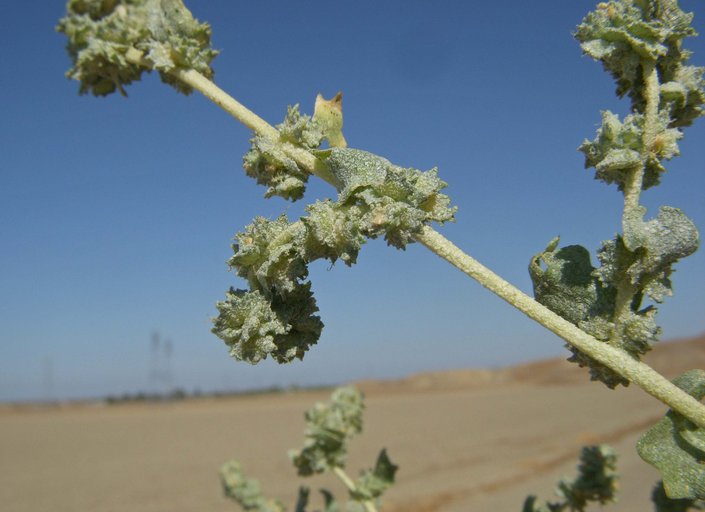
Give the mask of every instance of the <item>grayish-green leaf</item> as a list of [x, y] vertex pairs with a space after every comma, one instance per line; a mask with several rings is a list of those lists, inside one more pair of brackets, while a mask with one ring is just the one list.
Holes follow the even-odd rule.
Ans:
[[395, 476], [398, 466], [394, 465], [389, 458], [384, 448], [378, 456], [377, 460], [373, 469], [368, 470], [362, 473], [355, 485], [356, 489], [350, 492], [351, 499], [360, 501], [374, 501], [381, 497], [385, 491], [391, 487], [395, 481]]
[[[675, 411], [670, 410], [663, 419], [642, 435], [637, 444], [637, 451], [642, 458], [661, 472], [666, 493], [671, 498], [676, 499], [705, 500], [705, 431]], [[689, 371], [674, 379], [673, 383], [697, 399], [702, 400], [705, 395], [705, 371], [697, 369]]]
[[633, 216], [626, 219], [623, 239], [625, 247], [637, 256], [634, 262], [625, 269], [633, 284], [637, 285], [655, 301], [662, 302], [666, 295], [671, 295], [671, 287], [670, 276], [673, 264], [696, 251], [699, 245], [699, 233], [694, 224], [680, 209], [665, 206], [660, 208], [657, 217], [645, 222], [643, 216], [646, 210], [642, 209]]

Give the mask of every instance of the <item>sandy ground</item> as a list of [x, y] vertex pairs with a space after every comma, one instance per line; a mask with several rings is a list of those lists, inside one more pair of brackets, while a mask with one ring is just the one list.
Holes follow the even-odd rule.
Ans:
[[[524, 497], [531, 492], [550, 499], [555, 481], [564, 475], [572, 475], [581, 445], [608, 442], [618, 450], [622, 477], [620, 503], [606, 510], [642, 512], [652, 510], [648, 495], [659, 475], [637, 457], [633, 447], [640, 433], [665, 412], [665, 407], [636, 388], [611, 391], [601, 385], [585, 382], [583, 371], [555, 360], [494, 372], [462, 371], [423, 375], [392, 383], [359, 383], [367, 397], [365, 433], [353, 443], [348, 469], [353, 473], [372, 464], [380, 448], [386, 447], [393, 461], [399, 465], [398, 482], [386, 496], [384, 512], [520, 511]], [[217, 470], [229, 457], [240, 460], [249, 475], [261, 479], [267, 494], [283, 499], [291, 511], [299, 483], [285, 452], [302, 444], [303, 412], [316, 401], [327, 400], [329, 392], [318, 391], [150, 405], [90, 406], [0, 409], [0, 501], [3, 512], [150, 511], [236, 511], [239, 507], [222, 497]], [[680, 372], [683, 365], [705, 368], [705, 337], [658, 353], [654, 365], [671, 374]], [[343, 496], [339, 482], [318, 477], [303, 482], [314, 490], [325, 486]]]

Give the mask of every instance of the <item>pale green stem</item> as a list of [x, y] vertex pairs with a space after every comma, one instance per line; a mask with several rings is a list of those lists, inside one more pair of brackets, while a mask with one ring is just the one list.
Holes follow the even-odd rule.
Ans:
[[[645, 103], [642, 142], [641, 163], [629, 173], [624, 185], [624, 203], [622, 219], [622, 228], [625, 233], [630, 229], [629, 224], [641, 215], [640, 206], [640, 196], [645, 172], [658, 128], [658, 109], [660, 100], [659, 79], [655, 61], [650, 59], [641, 62], [644, 82], [644, 99]], [[631, 312], [632, 301], [637, 290], [628, 276], [623, 279], [618, 285], [613, 319], [615, 326], [612, 336], [613, 340], [619, 340], [622, 336], [621, 325]]]
[[[485, 287], [586, 354], [637, 385], [647, 392], [701, 427], [705, 429], [705, 406], [673, 384], [646, 364], [635, 360], [624, 352], [594, 338], [525, 294], [462, 251], [430, 227], [426, 227], [415, 238], [429, 249], [477, 281]], [[260, 135], [278, 140], [278, 131], [195, 70], [183, 70], [175, 69], [171, 74], [202, 93], [241, 122]], [[304, 149], [284, 144], [287, 153], [306, 169], [340, 189], [338, 182], [318, 159]], [[126, 56], [129, 61], [139, 65], [150, 66], [139, 51], [135, 50]], [[343, 471], [333, 470], [349, 488], [354, 484]], [[658, 80], [654, 69], [651, 78], [647, 79], [647, 90], [655, 83], [658, 96]], [[374, 505], [370, 504], [369, 512], [375, 511]], [[642, 188], [640, 179], [637, 191]], [[635, 200], [638, 206], [638, 192]]]
[[[256, 114], [240, 103], [210, 80], [196, 70], [175, 68], [168, 73], [201, 93], [239, 121], [259, 135], [270, 139], [279, 143], [285, 153], [303, 167], [332, 185], [337, 189], [341, 189], [341, 184], [319, 160], [307, 150], [284, 141], [280, 140], [278, 131], [272, 126]], [[151, 69], [152, 65], [139, 50], [132, 48], [126, 54], [126, 59], [133, 64], [143, 66]]]
[[699, 426], [705, 429], [705, 406], [647, 365], [634, 359], [623, 351], [596, 339], [539, 303], [478, 262], [430, 227], [425, 227], [415, 238], [430, 250], [539, 323], [584, 353], [631, 381]]
[[[345, 472], [341, 467], [334, 467], [332, 470], [335, 475], [342, 481], [349, 491], [354, 492], [358, 491], [355, 484]], [[377, 509], [375, 505], [372, 501], [363, 501], [362, 503], [365, 508], [366, 512], [377, 512]]]

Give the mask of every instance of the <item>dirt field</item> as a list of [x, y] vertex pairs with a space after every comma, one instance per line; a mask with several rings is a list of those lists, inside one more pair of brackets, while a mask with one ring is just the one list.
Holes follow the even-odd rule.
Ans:
[[[384, 510], [415, 512], [520, 511], [524, 497], [531, 492], [550, 499], [554, 482], [563, 475], [573, 475], [578, 452], [583, 444], [609, 442], [619, 451], [622, 474], [620, 503], [608, 510], [623, 512], [652, 511], [649, 494], [658, 474], [638, 459], [633, 447], [640, 432], [665, 412], [665, 408], [636, 388], [611, 391], [601, 385], [586, 383], [583, 371], [559, 361], [547, 361], [499, 371], [462, 371], [422, 375], [391, 383], [360, 382], [367, 398], [365, 433], [353, 444], [349, 467], [352, 473], [372, 464], [380, 448], [386, 447], [393, 461], [399, 465], [398, 482], [387, 495]], [[291, 511], [299, 481], [285, 453], [301, 444], [304, 412], [314, 401], [327, 399], [329, 392], [299, 392], [295, 393], [152, 405], [70, 406], [37, 409], [10, 407], [0, 409], [0, 500], [3, 512], [152, 511], [236, 511], [238, 506], [223, 499], [216, 470], [228, 458], [239, 458], [249, 475], [260, 479], [267, 493], [282, 498]], [[705, 368], [705, 337], [678, 344], [664, 344], [648, 361], [671, 376], [691, 367]], [[316, 478], [304, 482], [314, 490], [324, 486], [343, 494], [338, 482]]]

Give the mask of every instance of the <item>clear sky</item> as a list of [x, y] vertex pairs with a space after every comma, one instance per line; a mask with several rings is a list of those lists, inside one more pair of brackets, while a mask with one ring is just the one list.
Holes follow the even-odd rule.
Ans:
[[[330, 383], [369, 377], [393, 377], [424, 370], [494, 366], [567, 353], [559, 340], [416, 243], [400, 252], [378, 240], [367, 244], [354, 268], [317, 262], [310, 275], [325, 326], [321, 342], [301, 361], [282, 368], [269, 360], [255, 367], [229, 359], [225, 345], [209, 331], [215, 303], [230, 286], [244, 287], [226, 267], [232, 237], [256, 216], [300, 215], [305, 202], [334, 194], [326, 184], [313, 182], [304, 201], [292, 204], [277, 198], [263, 200], [264, 190], [244, 175], [240, 165], [250, 133], [198, 94], [184, 98], [152, 76], [128, 88], [129, 98], [78, 96], [78, 84], [63, 77], [69, 65], [62, 36], [53, 29], [64, 8], [62, 1], [2, 2], [0, 18], [2, 56], [0, 115], [0, 401], [91, 396], [153, 389], [159, 385], [151, 376], [151, 335], [159, 332], [161, 364], [165, 364], [164, 339], [171, 342], [172, 383], [188, 390], [243, 389], [275, 385]], [[354, 2], [190, 0], [186, 2], [198, 19], [212, 23], [214, 46], [223, 51], [215, 61], [216, 82], [268, 121], [278, 123], [291, 103], [310, 113], [316, 93], [344, 92], [345, 136], [351, 146], [376, 152], [399, 164], [424, 169], [438, 166], [458, 211], [457, 222], [440, 230], [458, 245], [530, 294], [527, 262], [555, 236], [594, 249], [620, 229], [621, 194], [594, 179], [576, 148], [586, 138], [592, 139], [604, 108], [624, 115], [628, 104], [615, 98], [612, 79], [582, 53], [570, 33], [596, 2], [585, 0], [538, 0], [530, 2], [359, 0]], [[699, 120], [680, 143], [683, 156], [670, 162], [662, 186], [644, 193], [643, 201], [653, 215], [661, 204], [681, 207], [703, 231], [705, 227], [705, 120]], [[666, 340], [705, 332], [705, 256], [702, 250], [679, 264], [674, 278], [675, 296], [662, 306], [658, 317]], [[682, 8], [696, 12], [696, 29], [705, 34], [705, 10], [698, 0], [681, 0]], [[688, 41], [694, 64], [705, 65], [705, 37]]]

